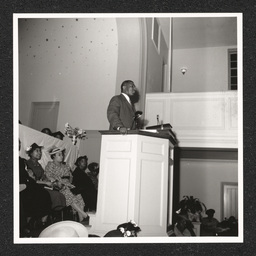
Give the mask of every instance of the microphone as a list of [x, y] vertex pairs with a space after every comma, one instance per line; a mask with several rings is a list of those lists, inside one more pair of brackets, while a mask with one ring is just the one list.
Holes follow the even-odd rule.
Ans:
[[159, 125], [159, 115], [157, 115], [157, 125]]
[[141, 111], [136, 111], [135, 113], [134, 120], [136, 120], [141, 117], [141, 115], [144, 113]]
[[143, 113], [142, 111], [136, 111], [134, 116], [132, 125], [131, 126], [131, 130], [135, 122], [135, 126], [137, 130], [139, 128], [138, 125], [138, 120], [141, 116]]

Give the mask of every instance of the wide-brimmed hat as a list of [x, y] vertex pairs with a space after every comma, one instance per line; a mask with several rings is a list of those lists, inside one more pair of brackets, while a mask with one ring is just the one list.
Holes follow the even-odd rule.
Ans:
[[26, 148], [26, 153], [28, 154], [32, 153], [35, 149], [39, 148], [43, 148], [43, 146], [40, 146], [35, 143], [32, 144], [32, 145]]
[[80, 223], [79, 222], [71, 221], [61, 221], [51, 225], [46, 228], [40, 233], [39, 237], [88, 237], [88, 231], [86, 227]]
[[66, 149], [62, 146], [60, 147], [53, 146], [53, 147], [48, 150], [48, 153], [51, 155], [53, 155]]

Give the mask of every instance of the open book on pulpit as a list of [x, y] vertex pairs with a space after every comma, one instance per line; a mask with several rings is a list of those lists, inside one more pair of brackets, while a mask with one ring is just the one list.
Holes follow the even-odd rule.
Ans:
[[171, 136], [175, 140], [176, 140], [176, 136], [174, 132], [172, 131], [172, 127], [170, 123], [168, 123], [164, 124], [151, 126], [146, 127], [146, 131], [154, 131], [159, 133], [160, 134], [166, 134]]

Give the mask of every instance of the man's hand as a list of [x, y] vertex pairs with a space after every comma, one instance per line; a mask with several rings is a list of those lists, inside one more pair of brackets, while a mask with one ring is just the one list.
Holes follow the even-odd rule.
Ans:
[[123, 135], [127, 134], [128, 129], [125, 127], [120, 127], [119, 131], [121, 132], [119, 133]]

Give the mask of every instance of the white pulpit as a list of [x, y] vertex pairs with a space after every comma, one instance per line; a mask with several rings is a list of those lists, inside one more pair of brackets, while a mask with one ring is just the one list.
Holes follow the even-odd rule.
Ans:
[[89, 233], [104, 236], [108, 231], [113, 230], [120, 224], [133, 220], [138, 224], [142, 231], [137, 235], [141, 237], [167, 236], [166, 231], [167, 225], [171, 223], [172, 214], [173, 163], [172, 159], [173, 157], [174, 143], [168, 135], [149, 132], [144, 131], [131, 131], [126, 135], [122, 135], [118, 132], [108, 131], [101, 131], [102, 136], [99, 179], [97, 209], [95, 216], [92, 217], [90, 221], [91, 228]]

